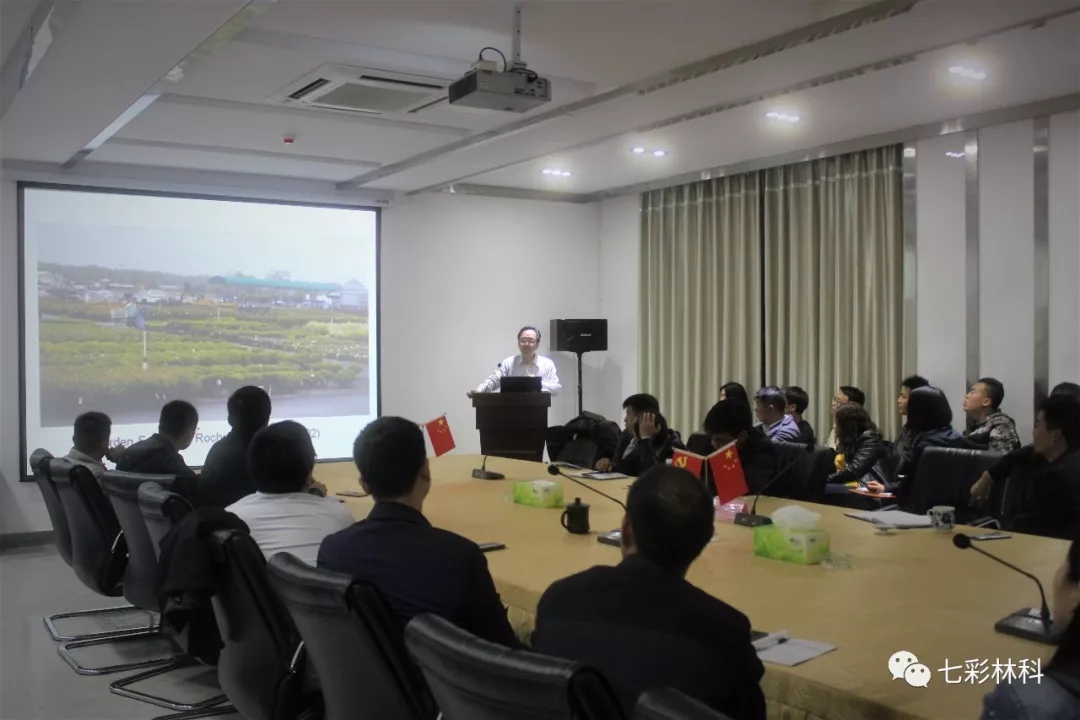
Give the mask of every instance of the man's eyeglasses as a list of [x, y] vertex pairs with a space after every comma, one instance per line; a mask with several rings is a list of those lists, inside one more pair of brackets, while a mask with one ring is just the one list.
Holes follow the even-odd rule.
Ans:
[[530, 345], [534, 345], [538, 344], [538, 340], [530, 338], [522, 338], [518, 340], [520, 344]]

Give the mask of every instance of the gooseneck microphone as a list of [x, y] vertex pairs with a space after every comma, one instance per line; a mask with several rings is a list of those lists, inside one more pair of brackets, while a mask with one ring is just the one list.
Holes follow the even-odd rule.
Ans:
[[955, 533], [952, 539], [954, 545], [960, 549], [972, 549], [984, 556], [993, 560], [1019, 573], [1032, 580], [1038, 588], [1041, 600], [1040, 617], [1044, 632], [1048, 637], [1051, 633], [1051, 615], [1042, 584], [1036, 576], [974, 545], [971, 538], [967, 535], [962, 533]]
[[553, 464], [548, 466], [548, 474], [555, 476], [561, 476], [596, 494], [601, 496], [620, 506], [625, 512], [626, 508], [624, 503], [586, 484], [577, 478], [565, 473], [557, 466]]
[[[756, 511], [756, 506], [761, 495], [772, 486], [789, 470], [803, 459], [803, 455], [801, 451], [761, 487], [754, 496], [753, 502], [749, 512], [736, 513], [734, 520], [735, 524], [748, 527], [754, 527], [772, 524], [771, 518], [764, 516], [757, 516]], [[812, 451], [812, 446], [804, 446], [804, 452], [808, 453]]]
[[481, 468], [472, 470], [472, 476], [474, 479], [491, 480], [500, 480], [505, 478], [505, 475], [497, 472], [486, 470], [486, 462], [489, 456], [483, 455]]

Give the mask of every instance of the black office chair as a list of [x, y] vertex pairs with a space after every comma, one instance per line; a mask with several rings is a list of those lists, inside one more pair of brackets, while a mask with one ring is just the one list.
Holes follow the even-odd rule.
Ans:
[[771, 486], [763, 492], [770, 497], [803, 500], [809, 499], [804, 496], [810, 483], [810, 474], [814, 460], [813, 448], [803, 443], [774, 442], [776, 457], [776, 467]]
[[647, 691], [641, 695], [633, 711], [632, 720], [730, 720], [729, 716], [714, 710], [694, 699], [672, 688], [665, 687]]
[[[271, 584], [264, 555], [248, 534], [238, 530], [218, 530], [208, 536], [213, 547], [215, 573], [218, 589], [212, 600], [215, 616], [224, 646], [218, 660], [218, 680], [233, 707], [247, 720], [296, 720], [321, 717], [322, 700], [317, 680], [309, 667], [308, 652], [286, 608]], [[346, 662], [337, 672], [345, 674], [360, 669], [358, 664]], [[212, 708], [203, 715], [224, 713], [232, 708]], [[349, 679], [357, 684], [366, 677], [355, 672]]]
[[364, 717], [376, 717], [380, 720], [435, 720], [438, 710], [420, 672], [410, 660], [404, 646], [401, 626], [389, 605], [374, 586], [354, 580], [347, 575], [309, 566], [289, 553], [278, 553], [269, 560], [270, 579], [296, 624], [322, 686], [326, 720], [342, 720]]
[[970, 507], [970, 489], [982, 474], [1000, 460], [1002, 456], [997, 453], [963, 448], [943, 447], [927, 447], [921, 453], [909, 491], [904, 500], [905, 507], [913, 513], [922, 514], [935, 505], [947, 505], [956, 508], [958, 522], [966, 523], [974, 519], [978, 513], [976, 509]]
[[160, 558], [160, 545], [162, 540], [180, 520], [193, 510], [188, 501], [182, 496], [165, 488], [153, 481], [141, 483], [138, 489], [138, 505], [154, 549], [155, 556]]
[[[115, 597], [123, 594], [123, 579], [127, 564], [128, 548], [116, 515], [93, 474], [87, 467], [54, 460], [50, 463], [49, 471], [67, 520], [72, 543], [72, 565], [79, 579], [90, 589], [104, 596]], [[62, 658], [79, 674], [96, 675], [160, 665], [170, 660], [157, 651], [171, 652], [174, 644], [166, 639], [157, 637], [159, 628], [153, 613], [144, 609], [149, 624], [105, 637], [72, 641], [57, 648]], [[122, 651], [129, 648], [129, 641], [138, 640], [142, 644], [134, 646], [140, 660], [93, 668], [81, 665], [71, 652], [77, 648], [110, 644]]]
[[[170, 487], [176, 476], [143, 474], [109, 471], [104, 474], [102, 481], [105, 493], [115, 512], [125, 538], [128, 550], [128, 558], [122, 587], [125, 597], [134, 605], [152, 612], [158, 611], [160, 605], [155, 586], [158, 572], [158, 555], [140, 505], [140, 491], [143, 485], [153, 485], [160, 489]], [[181, 702], [132, 689], [133, 684], [198, 663], [177, 644], [173, 655], [167, 664], [110, 683], [110, 693], [175, 710], [197, 710], [222, 703], [226, 698], [221, 694], [196, 702]]]
[[549, 657], [522, 650], [512, 650], [481, 639], [434, 615], [421, 615], [410, 621], [405, 632], [405, 642], [412, 657], [417, 661], [442, 712], [442, 720], [502, 720], [515, 717], [527, 717], [533, 720], [619, 720], [625, 716], [606, 679], [597, 671], [572, 661]]
[[[111, 608], [61, 613], [45, 616], [43, 621], [53, 641], [67, 641], [107, 637], [142, 627], [144, 615], [131, 606], [126, 605]], [[50, 467], [54, 460], [53, 456], [43, 449], [38, 449], [32, 453], [29, 460], [32, 471], [47, 510], [53, 530], [53, 541], [59, 555], [68, 566], [72, 566], [72, 545], [68, 522], [51, 476]], [[121, 624], [119, 629], [112, 628], [96, 632], [73, 635], [61, 632], [56, 625], [58, 621], [69, 618], [125, 615], [137, 615], [137, 622], [135, 626], [127, 627]]]

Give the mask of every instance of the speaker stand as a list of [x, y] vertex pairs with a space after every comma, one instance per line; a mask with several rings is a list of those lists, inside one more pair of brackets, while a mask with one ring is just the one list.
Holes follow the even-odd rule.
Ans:
[[583, 352], [579, 351], [576, 353], [577, 357], [577, 366], [578, 384], [577, 388], [578, 410], [578, 417], [583, 413], [583, 387], [582, 383], [583, 369]]

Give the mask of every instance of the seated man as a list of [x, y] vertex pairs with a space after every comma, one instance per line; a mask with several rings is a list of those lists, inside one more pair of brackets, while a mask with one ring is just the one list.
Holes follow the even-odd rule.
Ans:
[[127, 448], [117, 463], [117, 470], [135, 473], [175, 475], [177, 480], [172, 489], [196, 504], [195, 473], [187, 465], [180, 452], [191, 446], [198, 426], [198, 412], [192, 404], [181, 400], [174, 400], [165, 404], [160, 411], [158, 432], [143, 440], [136, 442]]
[[660, 413], [658, 400], [650, 394], [634, 394], [624, 401], [624, 431], [612, 457], [601, 457], [596, 464], [596, 470], [617, 472], [636, 477], [656, 464], [663, 464], [672, 457], [675, 449], [685, 448], [678, 432], [668, 427], [666, 421]]
[[209, 449], [197, 483], [196, 490], [200, 506], [225, 507], [254, 492], [255, 486], [248, 467], [248, 449], [256, 433], [268, 425], [271, 412], [271, 401], [269, 395], [259, 387], [247, 386], [239, 389], [230, 396], [227, 403], [228, 422], [232, 430]]
[[784, 412], [793, 419], [800, 431], [800, 435], [796, 442], [808, 445], [812, 447], [816, 445], [816, 438], [814, 430], [810, 423], [803, 418], [809, 404], [809, 396], [805, 390], [797, 386], [790, 386], [783, 389], [787, 404]]
[[246, 522], [252, 537], [268, 559], [277, 552], [290, 552], [308, 564], [315, 566], [320, 545], [325, 537], [353, 525], [353, 516], [348, 507], [336, 499], [324, 497], [309, 492], [314, 480], [315, 453], [308, 429], [294, 421], [283, 421], [269, 426], [255, 434], [250, 443], [247, 466], [251, 470], [255, 491], [225, 508]]
[[430, 613], [438, 615], [483, 639], [513, 647], [518, 644], [487, 567], [486, 559], [476, 543], [446, 530], [433, 528], [421, 511], [432, 484], [423, 433], [415, 423], [399, 417], [384, 416], [370, 423], [354, 442], [354, 456], [363, 488], [375, 498], [375, 505], [367, 518], [324, 539], [318, 555], [318, 566], [350, 575], [378, 586], [404, 625], [415, 615]]
[[[750, 407], [737, 400], [725, 400], [717, 403], [712, 407], [705, 418], [704, 429], [709, 436], [713, 447], [719, 449], [735, 441], [747, 485], [751, 493], [756, 492], [772, 479], [777, 469], [778, 456], [776, 447], [765, 435], [760, 426], [753, 427]], [[716, 496], [714, 483], [708, 483], [710, 494]]]
[[963, 410], [976, 424], [963, 435], [972, 446], [1004, 454], [1020, 448], [1020, 441], [1013, 419], [1000, 410], [1004, 395], [1004, 388], [1001, 382], [993, 378], [981, 378], [971, 386], [964, 399]]
[[785, 412], [788, 403], [784, 394], [776, 387], [764, 387], [758, 391], [755, 397], [755, 415], [762, 425], [762, 429], [768, 438], [774, 441], [795, 442], [799, 439], [801, 432], [794, 419]]
[[[1017, 463], [1028, 462], [1034, 459], [1035, 453], [1034, 446], [1029, 444], [1022, 447], [1008, 454], [987, 471], [982, 474], [977, 482], [972, 486], [970, 493], [972, 504], [976, 506], [983, 505], [989, 497], [993, 484], [1005, 482], [1010, 476]], [[1061, 382], [1051, 390], [1050, 396], [1065, 396], [1080, 401], [1080, 385], [1069, 382]], [[991, 512], [1000, 512], [1000, 508], [991, 508]]]
[[[838, 391], [834, 397], [831, 406], [831, 413], [834, 415], [838, 407], [846, 403], [851, 402], [861, 406], [865, 406], [865, 393], [858, 388], [853, 386], [839, 386]], [[835, 449], [837, 445], [835, 427], [833, 427], [826, 441], [826, 446]]]
[[695, 477], [680, 469], [662, 466], [651, 469], [633, 483], [627, 497], [627, 511], [622, 524], [622, 563], [615, 567], [598, 566], [551, 584], [540, 600], [532, 642], [538, 652], [574, 660], [598, 669], [608, 678], [628, 716], [642, 692], [654, 687], [670, 685], [736, 720], [763, 720], [766, 716], [764, 696], [759, 684], [764, 671], [750, 640], [751, 623], [743, 613], [685, 581], [687, 570], [713, 536], [713, 508], [709, 497]]
[[122, 455], [125, 448], [119, 446], [110, 449], [111, 421], [108, 415], [100, 412], [90, 411], [77, 416], [74, 424], [73, 447], [63, 459], [87, 467], [99, 482], [106, 471], [103, 461], [104, 457], [115, 463]]
[[1068, 396], [1058, 395], [1050, 397], [1040, 405], [1033, 432], [1033, 453], [1015, 462], [1009, 480], [1009, 493], [1015, 496], [1015, 501], [1009, 503], [1008, 516], [1001, 518], [1004, 526], [1015, 531], [1063, 539], [1075, 538], [1080, 530], [1080, 402]]

